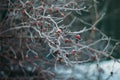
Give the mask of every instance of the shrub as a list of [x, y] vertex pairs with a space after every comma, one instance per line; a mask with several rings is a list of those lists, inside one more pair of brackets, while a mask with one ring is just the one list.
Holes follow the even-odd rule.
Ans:
[[[84, 63], [94, 62], [97, 66], [97, 70], [99, 73], [102, 69], [99, 65], [101, 61], [108, 59], [113, 59], [115, 63], [120, 61], [115, 58], [114, 58], [113, 54], [119, 46], [119, 42], [117, 40], [113, 39], [110, 38], [99, 29], [96, 27], [98, 23], [102, 20], [105, 15], [103, 11], [100, 15], [98, 9], [97, 9], [99, 2], [95, 0], [61, 0], [16, 0], [14, 1], [8, 0], [8, 7], [7, 18], [5, 18], [3, 22], [1, 22], [2, 25], [0, 31], [1, 43], [1, 52], [0, 54], [1, 60], [0, 64], [2, 64], [1, 69], [0, 77], [11, 79], [11, 80], [15, 79], [25, 80], [29, 79], [34, 80], [59, 80], [59, 78], [65, 80], [76, 80], [76, 78], [74, 77], [69, 76], [69, 77], [62, 75], [65, 77], [60, 77], [57, 73], [60, 68], [59, 67], [61, 66], [65, 68], [73, 68], [75, 64], [76, 65], [80, 65], [80, 64], [84, 65]], [[83, 74], [82, 71], [81, 74]]]

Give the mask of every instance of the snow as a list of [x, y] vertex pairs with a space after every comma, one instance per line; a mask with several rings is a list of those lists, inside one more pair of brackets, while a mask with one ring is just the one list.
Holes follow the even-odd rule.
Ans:
[[[57, 75], [56, 80], [62, 80], [60, 79], [69, 80], [69, 78], [74, 78], [76, 80], [120, 80], [120, 63], [116, 62], [112, 60], [108, 61], [104, 61], [99, 63], [99, 67], [97, 67], [95, 63], [87, 63], [78, 65], [78, 64], [72, 66], [74, 67], [69, 68], [71, 67], [66, 68], [63, 66], [61, 66], [57, 67], [56, 74], [57, 72]], [[111, 74], [112, 73], [114, 74]]]

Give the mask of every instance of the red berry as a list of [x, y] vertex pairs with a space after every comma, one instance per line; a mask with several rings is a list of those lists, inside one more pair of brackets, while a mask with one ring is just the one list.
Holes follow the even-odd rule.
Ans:
[[92, 56], [92, 60], [96, 60], [96, 56]]
[[11, 10], [10, 11], [9, 7], [7, 11], [10, 12]]
[[23, 8], [22, 13], [25, 14], [25, 9], [24, 10]]
[[33, 59], [39, 59], [39, 56], [37, 55], [33, 57], [35, 58]]
[[92, 27], [92, 31], [96, 31], [96, 28], [94, 27]]
[[50, 13], [51, 12], [53, 11], [53, 8], [50, 8], [48, 9]]
[[69, 55], [70, 54], [66, 53], [66, 57], [69, 57]]
[[14, 12], [17, 13], [17, 9], [14, 9]]
[[26, 5], [30, 5], [31, 2], [30, 1], [26, 1], [25, 3]]
[[59, 11], [57, 8], [56, 13], [60, 13], [60, 9]]
[[74, 50], [72, 50], [72, 55], [75, 55], [76, 53], [76, 51]]
[[42, 22], [38, 21], [37, 20], [36, 25], [40, 26], [42, 24], [40, 23]]
[[59, 29], [55, 32], [58, 34], [59, 34], [63, 31], [60, 29]]
[[58, 54], [59, 54], [59, 50], [58, 50], [53, 53]]
[[19, 4], [18, 7], [21, 8], [24, 6], [21, 4]]
[[99, 67], [98, 70], [100, 73], [105, 71], [103, 69]]
[[42, 32], [45, 32], [46, 30], [46, 28], [42, 28]]
[[63, 6], [66, 8], [69, 6], [67, 5]]
[[59, 62], [61, 62], [62, 58], [60, 57], [58, 57], [57, 60]]
[[26, 60], [30, 58], [29, 57], [27, 54], [25, 57]]
[[76, 39], [76, 43], [78, 43], [78, 39]]
[[44, 10], [43, 6], [41, 6], [40, 5], [39, 10]]
[[64, 17], [64, 15], [65, 14], [61, 13], [61, 16]]
[[65, 43], [68, 43], [69, 41], [69, 39], [67, 37], [65, 40]]
[[79, 34], [75, 36], [77, 40], [81, 38]]

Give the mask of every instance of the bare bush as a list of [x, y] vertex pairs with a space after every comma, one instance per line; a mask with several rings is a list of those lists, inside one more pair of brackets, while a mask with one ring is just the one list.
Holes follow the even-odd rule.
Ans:
[[[59, 77], [61, 76], [56, 73], [59, 72], [60, 66], [64, 67], [65, 69], [69, 68], [73, 68], [77, 64], [82, 64], [90, 62], [95, 62], [97, 71], [100, 72], [102, 69], [99, 65], [101, 61], [108, 60], [106, 59], [111, 59], [119, 63], [120, 61], [113, 57], [113, 55], [118, 48], [120, 43], [116, 40], [110, 38], [99, 29], [96, 26], [103, 18], [105, 16], [105, 12], [104, 11], [102, 12], [98, 11], [97, 6], [99, 3], [99, 1], [93, 0], [16, 0], [13, 2], [10, 0], [8, 0], [8, 14], [7, 12], [8, 17], [2, 22], [1, 21], [0, 34], [0, 38], [1, 46], [0, 44], [1, 51], [0, 55], [1, 59], [0, 64], [2, 69], [0, 73], [0, 77], [13, 80], [19, 79], [20, 80], [59, 80], [63, 79], [64, 80], [79, 80], [74, 77], [69, 76], [69, 77], [62, 75], [65, 77]], [[85, 75], [81, 70], [81, 74]]]

